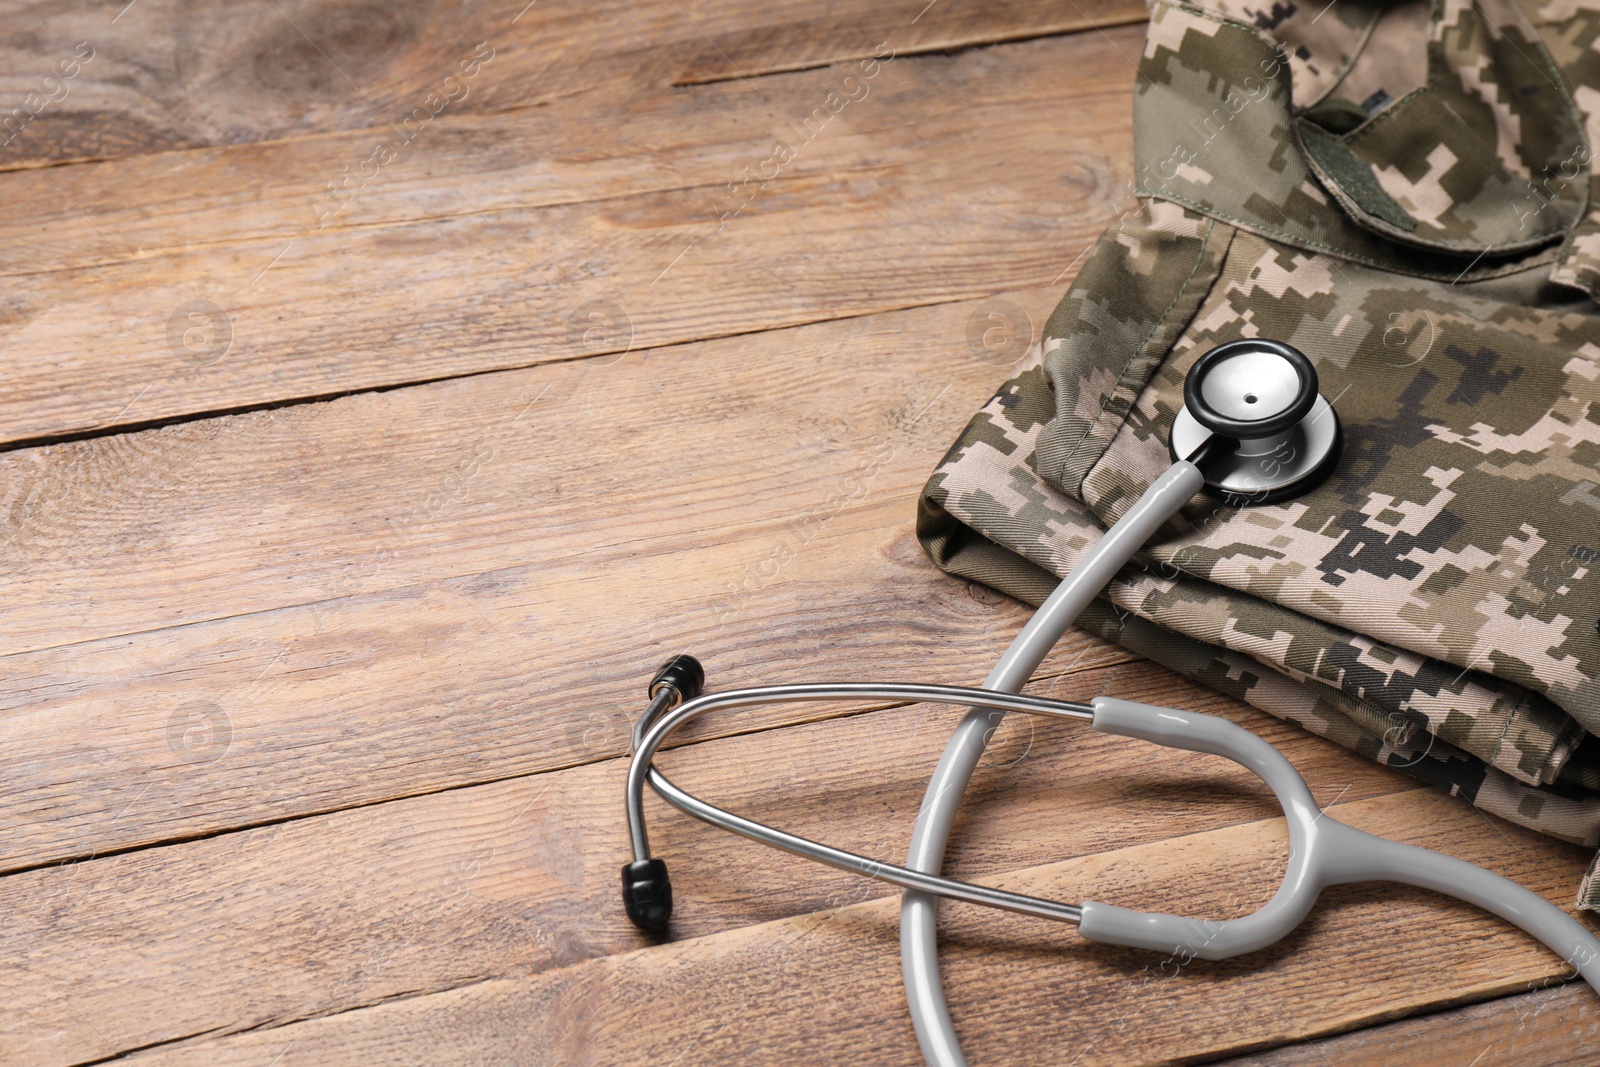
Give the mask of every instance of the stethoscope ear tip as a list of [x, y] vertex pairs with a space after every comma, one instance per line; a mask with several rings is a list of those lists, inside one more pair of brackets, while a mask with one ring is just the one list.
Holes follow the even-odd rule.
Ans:
[[695, 699], [703, 692], [705, 681], [705, 671], [700, 662], [692, 655], [679, 654], [666, 661], [653, 676], [648, 689], [649, 697], [653, 700], [658, 696], [663, 688], [670, 688], [679, 695], [673, 705]]
[[623, 897], [626, 914], [635, 927], [647, 933], [661, 933], [668, 925], [673, 907], [672, 890], [665, 862], [658, 858], [631, 861], [622, 868]]

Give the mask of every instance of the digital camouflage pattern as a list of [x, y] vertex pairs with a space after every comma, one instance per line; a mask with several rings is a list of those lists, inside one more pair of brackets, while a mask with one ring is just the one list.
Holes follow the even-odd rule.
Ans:
[[[1219, 0], [1205, 7], [1155, 2], [1134, 96], [1138, 210], [1105, 233], [1019, 371], [975, 417], [926, 485], [918, 526], [925, 547], [941, 566], [1036, 603], [1169, 464], [1166, 440], [1189, 366], [1217, 343], [1256, 335], [1284, 340], [1310, 355], [1345, 424], [1345, 453], [1329, 482], [1294, 501], [1237, 509], [1200, 497], [1106, 591], [1082, 625], [1163, 664], [1440, 786], [1498, 815], [1592, 848], [1600, 838], [1600, 666], [1600, 196], [1591, 211], [1590, 151], [1600, 120], [1600, 0], [1535, 2], [1342, 0], [1335, 5]], [[1600, 879], [1580, 900], [1600, 909]]]

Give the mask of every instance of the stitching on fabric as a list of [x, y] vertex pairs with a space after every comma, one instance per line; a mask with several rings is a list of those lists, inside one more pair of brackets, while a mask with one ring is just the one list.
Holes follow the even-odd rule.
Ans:
[[[1494, 739], [1497, 745], [1503, 744], [1511, 726], [1519, 714], [1532, 717], [1533, 713], [1534, 692], [1518, 685], [1518, 689], [1522, 690], [1522, 697], [1511, 704], [1506, 713], [1501, 730]], [[1568, 715], [1568, 724], [1552, 738], [1552, 751], [1548, 753], [1542, 767], [1548, 766], [1556, 757], [1556, 753], [1564, 744], [1573, 726], [1579, 725]], [[1509, 680], [1490, 673], [1489, 677], [1504, 682]], [[1501, 692], [1502, 700], [1505, 695]]]
[[1390, 118], [1409, 103], [1423, 94], [1432, 90], [1431, 75], [1430, 83], [1412, 90], [1393, 102], [1383, 110], [1368, 119], [1344, 136], [1347, 145], [1352, 144], [1373, 128]]
[[[1232, 245], [1237, 231], [1230, 230], [1227, 247], [1218, 252], [1219, 258], [1215, 274], [1196, 308], [1195, 315], [1198, 316], [1205, 307], [1206, 302], [1222, 282], [1227, 272], [1229, 258], [1232, 254]], [[1106, 447], [1096, 459], [1091, 463], [1079, 485], [1080, 490], [1089, 482], [1101, 465], [1105, 462], [1115, 438], [1126, 426], [1139, 395], [1149, 384], [1147, 379], [1145, 386], [1136, 392], [1129, 406], [1129, 411], [1125, 413], [1109, 439]], [[1167, 347], [1167, 351], [1160, 362], [1165, 363], [1171, 354], [1172, 350], [1183, 337], [1182, 330]], [[1163, 314], [1163, 322], [1173, 306], [1169, 305], [1167, 312]], [[1183, 289], [1187, 290], [1189, 281], [1186, 281]], [[1195, 272], [1191, 272], [1191, 281]], [[1119, 377], [1119, 388], [1121, 383]]]
[[1152, 0], [1152, 6], [1161, 6], [1238, 30], [1254, 37], [1268, 45], [1281, 54], [1281, 45], [1253, 26], [1216, 15], [1206, 10], [1190, 6], [1174, 0]]
[[[1531, 697], [1525, 697], [1523, 701], [1517, 703], [1508, 708], [1505, 714], [1500, 731], [1495, 735], [1494, 744], [1498, 747], [1504, 745], [1506, 737], [1513, 722], [1516, 712], [1526, 705], [1531, 705]], [[1551, 758], [1547, 755], [1546, 762]]]
[[[1238, 218], [1211, 205], [1200, 203], [1177, 193], [1138, 187], [1134, 195], [1166, 200], [1188, 207], [1210, 217], [1217, 218], [1258, 235], [1277, 238], [1294, 247], [1325, 252], [1337, 259], [1357, 263], [1390, 273], [1430, 280], [1455, 281], [1459, 275], [1412, 270], [1379, 261], [1315, 239], [1275, 228], [1260, 222]], [[1554, 251], [1548, 251], [1538, 256], [1473, 276], [1475, 280], [1493, 278], [1521, 272], [1553, 261]], [[1501, 245], [1479, 250], [1482, 256], [1508, 247]]]
[[[1586, 209], [1574, 224], [1557, 250], [1555, 258], [1555, 268], [1551, 273], [1551, 278], [1559, 284], [1569, 284], [1588, 290], [1593, 283], [1584, 284], [1580, 279], [1583, 273], [1594, 273], [1594, 267], [1572, 266], [1572, 260], [1577, 251], [1576, 244], [1579, 237], [1600, 231], [1600, 219]], [[1565, 281], [1556, 274], [1570, 275], [1571, 281]], [[1583, 184], [1590, 185], [1593, 179], [1592, 173], [1589, 181]]]
[[[1309, 671], [1271, 661], [1252, 649], [1241, 646], [1225, 632], [1214, 638], [1197, 636], [1193, 630], [1184, 626], [1185, 618], [1180, 612], [1170, 624], [1142, 604], [1125, 609], [1132, 615], [1159, 627], [1215, 649], [1245, 657], [1279, 676], [1305, 685], [1319, 699], [1331, 704], [1340, 714], [1350, 717], [1352, 712], [1340, 706], [1336, 696], [1362, 709], [1374, 718], [1391, 719], [1390, 711], [1345, 688], [1342, 681], [1343, 671], [1336, 671], [1338, 678], [1326, 678], [1317, 670]], [[1431, 729], [1413, 723], [1411, 730], [1400, 743], [1409, 745], [1419, 730], [1437, 738]], [[1175, 584], [1202, 583], [1206, 580], [1180, 568], [1180, 576]], [[1352, 632], [1318, 619], [1338, 632], [1334, 639], [1348, 645]], [[1352, 717], [1357, 728], [1382, 741], [1386, 737]], [[1271, 604], [1255, 593], [1224, 587], [1236, 595]], [[1137, 594], [1136, 580], [1124, 583], [1126, 588]], [[1391, 649], [1395, 647], [1385, 642], [1377, 642], [1378, 647]], [[1471, 757], [1489, 763], [1485, 758], [1469, 752]], [[1107, 602], [1117, 606], [1111, 598], [1106, 597]], [[1273, 605], [1288, 611], [1283, 605]]]
[[1132, 364], [1144, 352], [1157, 331], [1162, 327], [1178, 302], [1183, 296], [1205, 260], [1217, 220], [1208, 216], [1206, 231], [1202, 234], [1198, 253], [1189, 273], [1170, 302], [1157, 318], [1140, 342], [1130, 354], [1117, 378], [1117, 383], [1102, 399], [1099, 411], [1064, 458], [1057, 476], [1057, 482], [1065, 487], [1067, 468], [1092, 432], [1099, 428], [1106, 415], [1106, 409], [1110, 402], [1123, 388], [1123, 382]]
[[[1294, 132], [1307, 167], [1333, 197], [1346, 207], [1348, 213], [1357, 218], [1364, 216], [1389, 229], [1408, 232], [1406, 228], [1360, 201], [1333, 172], [1334, 166], [1344, 167], [1344, 163], [1318, 154], [1322, 149], [1318, 138], [1324, 138], [1341, 147], [1358, 168], [1365, 167], [1380, 200], [1377, 207], [1392, 210], [1411, 222], [1411, 230], [1415, 230], [1420, 222], [1385, 190], [1372, 168], [1339, 139], [1331, 137], [1315, 123], [1303, 117], [1293, 120]], [[1359, 186], [1361, 182], [1358, 170], [1350, 175], [1350, 185]]]
[[[1275, 228], [1264, 223], [1254, 222], [1233, 216], [1222, 209], [1187, 198], [1182, 194], [1142, 187], [1135, 190], [1135, 194], [1154, 198], [1165, 199], [1191, 207], [1203, 213], [1260, 233], [1282, 238], [1288, 243], [1303, 247], [1311, 247], [1353, 261], [1396, 273], [1439, 280], [1452, 280], [1452, 276], [1444, 273], [1434, 274], [1413, 271], [1397, 266], [1391, 266], [1310, 237]], [[1481, 248], [1477, 245], [1446, 242], [1436, 242], [1436, 247], [1449, 249], [1458, 248], [1462, 251], [1477, 251], [1480, 256], [1520, 247], [1521, 241], [1515, 245], [1508, 243]], [[1525, 240], [1532, 241], [1548, 238], [1564, 231], [1558, 228], [1535, 234]], [[1492, 273], [1481, 277], [1495, 277]]]
[[[1535, 23], [1514, 3], [1511, 7], [1513, 18], [1521, 19], [1532, 33], [1525, 35], [1543, 61], [1545, 68], [1541, 71], [1568, 104], [1565, 117], [1578, 147], [1584, 148], [1587, 153], [1592, 153], [1581, 111], [1570, 93], [1565, 74], [1552, 57], [1535, 27], [1544, 23]], [[1582, 182], [1573, 219], [1565, 225], [1558, 223], [1534, 236], [1540, 238], [1561, 234], [1572, 235], [1581, 227], [1588, 213], [1590, 198], [1590, 183]], [[1352, 139], [1358, 137], [1423, 89], [1413, 91], [1346, 136]], [[1434, 61], [1437, 44], [1430, 35], [1428, 46], [1428, 81], [1424, 89], [1431, 91], [1436, 87], [1437, 73]], [[1436, 25], [1443, 17], [1443, 0], [1434, 0], [1431, 22]], [[1559, 265], [1564, 263], [1569, 242], [1564, 241], [1553, 262]], [[1486, 14], [1479, 10], [1485, 22], [1489, 21]], [[1593, 172], [1591, 155], [1591, 177]]]
[[[1545, 46], [1541, 35], [1536, 32], [1532, 36], [1534, 44], [1556, 75], [1555, 82], [1557, 89], [1567, 101], [1570, 107], [1569, 116], [1579, 116], [1574, 130], [1578, 143], [1584, 150], [1589, 162], [1589, 174], [1591, 181], [1580, 182], [1580, 197], [1573, 223], [1568, 227], [1566, 240], [1558, 251], [1556, 263], [1564, 267], [1575, 244], [1575, 239], [1588, 217], [1592, 198], [1591, 186], [1594, 175], [1593, 145], [1589, 143], [1586, 124], [1567, 86], [1566, 78]], [[1527, 20], [1532, 29], [1532, 20]]]
[[1324, 101], [1337, 90], [1366, 49], [1369, 44], [1377, 22], [1384, 11], [1383, 6], [1376, 6], [1349, 57], [1327, 88], [1317, 97], [1308, 101], [1302, 111], [1312, 109]]
[[[1431, 40], [1428, 51], [1429, 75], [1427, 84], [1406, 94], [1344, 137], [1347, 146], [1353, 147], [1368, 134], [1386, 120], [1402, 112], [1406, 107], [1424, 94], [1434, 92], [1436, 88], [1435, 48]], [[1574, 224], [1562, 224], [1558, 222], [1526, 239], [1535, 240], [1565, 233]], [[1475, 244], [1437, 240], [1435, 244], [1441, 247], [1457, 247], [1467, 250], [1478, 247]], [[1497, 159], [1496, 163], [1508, 177], [1514, 177]], [[1543, 73], [1560, 76], [1559, 70], [1553, 67], [1552, 60], [1552, 68]], [[1436, 17], [1442, 17], [1442, 13], [1436, 12]], [[1556, 85], [1561, 88], [1559, 80]], [[1579, 217], [1584, 213], [1580, 210]]]
[[[1150, 0], [1152, 7], [1160, 6], [1245, 33], [1271, 48], [1278, 55], [1284, 55], [1281, 44], [1252, 26], [1215, 15], [1207, 11], [1170, 0]], [[1438, 280], [1451, 279], [1449, 275], [1418, 272], [1384, 266], [1376, 261], [1345, 253], [1342, 249], [1307, 238], [1301, 238], [1310, 246], [1363, 263], [1408, 276]], [[1193, 207], [1203, 212], [1250, 230], [1251, 224], [1176, 194], [1169, 194], [1136, 189], [1136, 194], [1164, 198]], [[1546, 72], [1556, 74], [1555, 86], [1570, 105], [1569, 116], [1576, 110], [1563, 76], [1538, 36], [1534, 33], [1533, 42], [1549, 66]], [[1589, 192], [1586, 186], [1574, 222], [1536, 233], [1524, 240], [1532, 242], [1571, 232], [1583, 218], [1588, 206]], [[1521, 246], [1508, 243], [1481, 248], [1475, 244], [1438, 241], [1434, 247], [1490, 254], [1497, 250]], [[1403, 96], [1402, 100], [1434, 87], [1436, 72], [1430, 55], [1428, 84]], [[1289, 239], [1297, 236], [1263, 225], [1256, 231]], [[1353, 133], [1363, 130], [1391, 113], [1395, 108], [1391, 105]], [[1442, 0], [1434, 0], [1431, 22], [1436, 23], [1442, 16]], [[1288, 82], [1292, 101], [1292, 76], [1285, 74], [1283, 78]], [[1580, 143], [1588, 147], [1581, 128], [1579, 133]], [[1486, 278], [1499, 276], [1493, 272], [1478, 276]]]
[[1427, 77], [1424, 85], [1408, 93], [1347, 135], [1347, 143], [1363, 135], [1369, 130], [1396, 113], [1400, 108], [1425, 92], [1432, 92], [1437, 84], [1439, 52], [1439, 46], [1433, 36], [1433, 31], [1441, 22], [1445, 15], [1443, 0], [1432, 0], [1429, 18], [1429, 35], [1426, 49], [1427, 67]]
[[[1572, 727], [1580, 725], [1568, 715], [1568, 726], [1551, 738], [1551, 746], [1540, 765], [1538, 777], [1541, 783], [1552, 766], [1564, 763], [1570, 752], [1568, 743], [1572, 734]], [[1504, 745], [1509, 729], [1520, 711], [1532, 715], [1533, 697], [1532, 691], [1525, 691], [1523, 697], [1511, 706], [1506, 713], [1501, 729], [1494, 739], [1497, 748]], [[1492, 764], [1488, 757], [1480, 757]]]

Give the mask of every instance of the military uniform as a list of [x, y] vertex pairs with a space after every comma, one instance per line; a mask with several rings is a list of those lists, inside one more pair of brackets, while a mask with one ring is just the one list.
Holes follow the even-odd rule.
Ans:
[[[1156, 0], [1135, 86], [1136, 207], [1104, 233], [1019, 371], [975, 417], [932, 476], [922, 497], [918, 533], [938, 565], [1036, 603], [1169, 464], [1166, 442], [1189, 366], [1214, 345], [1240, 337], [1275, 337], [1308, 353], [1344, 422], [1345, 454], [1325, 485], [1288, 502], [1239, 508], [1198, 497], [1084, 615], [1081, 625], [1175, 670], [1440, 786], [1494, 814], [1592, 848], [1600, 838], [1600, 680], [1600, 196], [1591, 195], [1590, 144], [1600, 143], [1600, 0], [1397, 2], [1339, 0], [1307, 6], [1216, 0], [1202, 7]], [[1588, 879], [1579, 903], [1600, 910], [1600, 879]]]

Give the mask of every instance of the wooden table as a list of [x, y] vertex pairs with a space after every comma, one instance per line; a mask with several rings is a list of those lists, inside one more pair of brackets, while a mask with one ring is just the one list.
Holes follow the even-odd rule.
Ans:
[[[836, 678], [979, 680], [1026, 615], [1021, 606], [934, 570], [911, 531], [917, 488], [1015, 354], [968, 343], [992, 298], [1018, 305], [1036, 333], [1094, 235], [1127, 203], [1130, 89], [1144, 10], [1132, 0], [565, 3], [9, 0], [0, 23], [0, 204], [3, 532], [0, 1057], [9, 1064], [703, 1064], [918, 1063], [899, 984], [895, 901], [880, 887], [731, 840], [651, 801], [658, 851], [672, 862], [679, 904], [670, 943], [649, 945], [623, 920], [617, 897], [627, 733], [653, 666], [680, 649], [701, 654], [716, 686]], [[1083, 943], [1068, 929], [958, 906], [946, 909], [946, 967], [954, 1013], [974, 1064], [1185, 1062], [1506, 1064], [1591, 1063], [1600, 1014], [1586, 987], [1559, 984], [1561, 963], [1498, 920], [1417, 890], [1338, 890], [1290, 942], [1228, 965], [1184, 965]], [[1266, 789], [1223, 760], [1147, 753], [1079, 729], [1011, 720], [981, 768], [951, 851], [952, 869], [1016, 888], [1226, 917], [1253, 909], [1274, 889], [1286, 843]], [[955, 718], [947, 708], [795, 708], [708, 719], [662, 762], [737, 810], [884, 857], [903, 856], [920, 791]], [[1567, 904], [1586, 858], [1077, 633], [1054, 653], [1034, 691], [1079, 698], [1106, 693], [1224, 713], [1279, 744], [1344, 820], [1487, 864]]]

